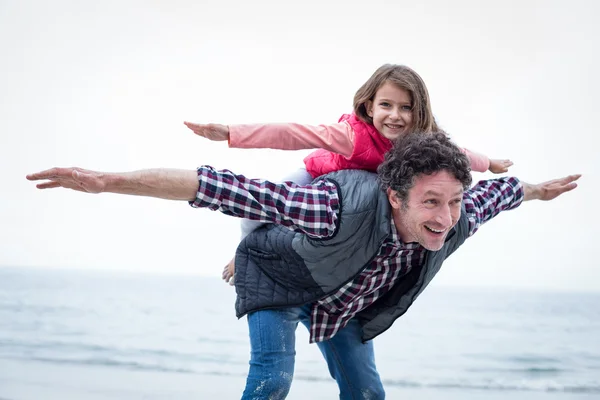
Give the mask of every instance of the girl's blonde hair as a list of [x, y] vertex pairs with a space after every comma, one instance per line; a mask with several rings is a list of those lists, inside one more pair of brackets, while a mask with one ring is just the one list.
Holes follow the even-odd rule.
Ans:
[[429, 95], [425, 84], [421, 77], [412, 69], [403, 65], [385, 64], [376, 70], [372, 76], [359, 88], [354, 97], [354, 111], [358, 118], [367, 123], [373, 125], [373, 120], [367, 113], [366, 105], [367, 101], [373, 101], [376, 93], [383, 84], [389, 82], [395, 85], [399, 88], [407, 91], [411, 95], [413, 118], [413, 131], [425, 133], [436, 132], [440, 130], [432, 113]]

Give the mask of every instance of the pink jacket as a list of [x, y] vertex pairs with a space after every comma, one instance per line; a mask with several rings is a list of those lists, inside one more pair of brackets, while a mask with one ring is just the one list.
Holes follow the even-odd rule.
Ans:
[[329, 151], [321, 149], [317, 150], [309, 155], [304, 160], [307, 170], [313, 178], [335, 171], [346, 169], [362, 169], [375, 172], [378, 166], [383, 162], [385, 153], [391, 149], [393, 145], [391, 141], [378, 132], [375, 127], [360, 120], [354, 114], [350, 115], [345, 114], [341, 117], [339, 122], [346, 121], [354, 132], [352, 153], [349, 157]]
[[[354, 114], [342, 116], [337, 124], [312, 126], [292, 123], [280, 124], [257, 124], [229, 125], [229, 146], [235, 148], [267, 148], [287, 150], [318, 149], [304, 159], [308, 172], [314, 177], [338, 170], [345, 169], [364, 169], [374, 172], [383, 159], [384, 154], [392, 147], [391, 141], [378, 133], [373, 126], [361, 121]], [[485, 156], [463, 148], [462, 150], [470, 160], [472, 171], [485, 172], [489, 167], [489, 159]]]

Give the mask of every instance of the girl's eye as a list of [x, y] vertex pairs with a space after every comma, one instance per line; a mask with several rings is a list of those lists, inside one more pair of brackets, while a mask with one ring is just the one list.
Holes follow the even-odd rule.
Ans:
[[382, 102], [381, 104], [380, 102], [380, 106], [385, 107], [390, 107], [390, 104], [386, 102]]
[[406, 111], [410, 111], [412, 110], [412, 106], [408, 105], [404, 105], [403, 107], [402, 105], [402, 110]]

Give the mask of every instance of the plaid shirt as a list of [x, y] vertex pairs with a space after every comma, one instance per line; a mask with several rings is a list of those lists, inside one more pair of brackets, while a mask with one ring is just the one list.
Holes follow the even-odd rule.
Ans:
[[[335, 232], [340, 206], [336, 185], [324, 180], [317, 181], [310, 185], [300, 186], [293, 183], [276, 184], [262, 180], [252, 180], [226, 170], [217, 172], [212, 167], [204, 166], [198, 169], [199, 185], [196, 200], [189, 203], [194, 207], [204, 207], [220, 211], [226, 214], [266, 222], [273, 222], [314, 237], [329, 237]], [[402, 243], [392, 220], [390, 235], [384, 242], [370, 265], [352, 280], [332, 294], [314, 303], [311, 310], [310, 342], [318, 342], [328, 340], [347, 324], [357, 313], [366, 308], [386, 293], [405, 275], [414, 267], [424, 262], [425, 249], [417, 243]], [[521, 183], [515, 178], [503, 178], [481, 182], [463, 193], [463, 203], [468, 219], [470, 236], [476, 232], [480, 226], [502, 211], [515, 208], [522, 202], [524, 193]]]

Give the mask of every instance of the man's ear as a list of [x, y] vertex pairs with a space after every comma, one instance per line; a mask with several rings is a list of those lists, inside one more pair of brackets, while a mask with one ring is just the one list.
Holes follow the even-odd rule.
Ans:
[[396, 209], [400, 209], [402, 205], [402, 202], [397, 195], [397, 191], [393, 190], [389, 187], [386, 192], [389, 201], [392, 208]]
[[373, 103], [371, 100], [367, 100], [365, 103], [365, 107], [367, 114], [369, 117], [373, 118], [373, 113], [372, 106], [373, 108]]

